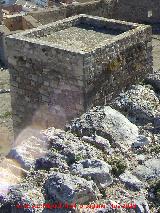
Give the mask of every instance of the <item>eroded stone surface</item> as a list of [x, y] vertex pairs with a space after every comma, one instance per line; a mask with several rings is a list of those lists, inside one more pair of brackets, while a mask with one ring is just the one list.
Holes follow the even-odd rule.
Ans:
[[103, 161], [97, 160], [91, 159], [93, 160], [87, 159], [85, 160], [80, 161], [76, 164], [73, 164], [71, 167], [71, 172], [80, 176], [86, 178], [90, 177], [97, 185], [100, 189], [103, 189], [112, 183], [113, 181], [112, 177], [110, 173], [111, 169], [111, 166]]
[[83, 204], [83, 203], [95, 200], [97, 196], [97, 194], [99, 194], [98, 188], [96, 186], [93, 181], [88, 181], [83, 178], [78, 177], [74, 175], [58, 173], [54, 173], [49, 177], [44, 186], [45, 189], [47, 193], [50, 197], [55, 198], [63, 203], [79, 203]]
[[71, 127], [71, 131], [80, 135], [92, 136], [92, 135], [96, 134], [102, 136], [110, 141], [110, 143], [116, 143], [121, 147], [125, 149], [127, 148], [125, 147], [131, 147], [132, 144], [137, 141], [138, 134], [138, 130], [137, 126], [131, 123], [127, 118], [117, 111], [108, 106], [103, 106], [105, 107], [96, 107], [81, 116], [80, 119], [76, 119], [72, 122]]

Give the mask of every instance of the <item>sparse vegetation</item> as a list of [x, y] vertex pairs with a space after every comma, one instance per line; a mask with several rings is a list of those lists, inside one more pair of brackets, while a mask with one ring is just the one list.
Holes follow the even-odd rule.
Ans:
[[156, 154], [160, 153], [160, 144], [153, 144], [155, 145], [151, 147], [150, 150], [151, 153], [156, 153]]
[[113, 156], [106, 161], [112, 166], [112, 173], [114, 176], [118, 176], [124, 172], [127, 167], [127, 164], [123, 157], [119, 155], [120, 156]]
[[4, 119], [9, 117], [13, 114], [9, 111], [6, 112], [0, 115], [0, 118], [3, 119]]

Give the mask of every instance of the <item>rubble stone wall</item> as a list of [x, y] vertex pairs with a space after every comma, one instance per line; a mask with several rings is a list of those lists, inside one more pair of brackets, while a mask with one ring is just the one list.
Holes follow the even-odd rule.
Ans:
[[36, 11], [29, 13], [31, 15], [36, 19], [43, 24], [45, 24], [62, 19], [66, 17], [69, 17], [75, 15], [81, 14], [85, 14], [97, 16], [122, 20], [136, 22], [144, 23], [145, 22], [151, 23], [155, 23], [159, 22], [160, 18], [160, 12], [159, 14], [160, 5], [160, 1], [158, 0], [140, 0], [142, 1], [135, 0], [131, 1], [125, 0], [116, 1], [118, 0], [102, 0], [98, 1], [94, 1], [81, 3], [71, 4], [64, 6], [63, 6], [58, 9], [50, 9], [42, 11]]
[[60, 20], [66, 18], [66, 12], [65, 8], [61, 7], [63, 8], [57, 9], [51, 9], [40, 11], [34, 11], [29, 13], [29, 15], [30, 15], [36, 19], [36, 20], [42, 24], [46, 24], [57, 21], [58, 20]]
[[119, 0], [121, 1], [117, 1], [116, 5], [113, 11], [113, 17], [117, 19], [135, 22], [146, 22], [151, 23], [160, 22], [160, 12], [159, 14], [160, 6], [160, 1], [158, 0], [134, 0], [130, 1], [126, 0]]
[[84, 14], [96, 16], [105, 17], [109, 18], [112, 17], [113, 10], [115, 3], [115, 1], [111, 0], [109, 1], [97, 1], [81, 3], [74, 5], [68, 5], [66, 8], [66, 17], [70, 17], [71, 16], [80, 14]]
[[112, 17], [113, 9], [115, 5], [115, 1], [113, 0], [111, 0], [106, 2], [104, 1], [95, 1], [82, 3], [78, 3], [70, 5], [62, 6], [61, 7], [57, 9], [58, 8], [49, 9], [41, 11], [34, 11], [29, 13], [29, 15], [33, 16], [36, 20], [43, 24], [46, 24], [72, 16], [80, 14], [83, 14], [106, 17]]

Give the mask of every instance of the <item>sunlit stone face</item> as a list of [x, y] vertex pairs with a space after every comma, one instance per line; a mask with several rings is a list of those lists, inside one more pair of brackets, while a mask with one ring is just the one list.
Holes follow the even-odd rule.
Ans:
[[5, 157], [5, 159], [1, 161], [0, 166], [0, 171], [1, 169], [0, 176], [0, 195], [5, 195], [7, 194], [10, 187], [11, 186], [18, 184], [20, 182], [22, 175], [22, 170], [20, 164], [16, 162], [17, 161], [10, 159], [6, 159]]

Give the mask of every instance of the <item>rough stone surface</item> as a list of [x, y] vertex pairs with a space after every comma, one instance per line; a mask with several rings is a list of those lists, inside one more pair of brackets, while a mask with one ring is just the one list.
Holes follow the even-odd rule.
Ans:
[[47, 155], [47, 156], [39, 158], [35, 161], [35, 169], [38, 170], [50, 170], [52, 168], [57, 168], [61, 171], [63, 171], [68, 170], [68, 166], [66, 160], [66, 158], [62, 155], [56, 153], [52, 154], [51, 153]]
[[154, 159], [150, 159], [146, 161], [145, 161], [144, 165], [141, 165], [136, 168], [134, 172], [134, 176], [135, 175], [139, 178], [143, 180], [154, 179], [159, 178], [160, 176], [160, 160], [159, 158], [157, 159], [152, 158]]
[[8, 158], [15, 159], [23, 168], [28, 170], [29, 169], [34, 166], [35, 159], [36, 159], [41, 156], [45, 156], [47, 152], [47, 143], [44, 137], [42, 138], [38, 138], [33, 136], [25, 140], [24, 140], [18, 145], [9, 152], [8, 157]]
[[102, 137], [97, 135], [93, 135], [92, 137], [84, 136], [83, 135], [82, 140], [90, 144], [96, 145], [95, 146], [99, 149], [100, 149], [105, 152], [105, 151], [111, 153], [112, 151], [111, 146], [108, 140]]
[[154, 90], [160, 90], [160, 70], [157, 71], [152, 74], [150, 74], [146, 77], [145, 82], [151, 85], [156, 89]]
[[69, 165], [83, 159], [90, 159], [94, 158], [99, 159], [103, 159], [103, 155], [101, 150], [98, 150], [94, 147], [82, 141], [77, 137], [72, 134], [72, 133], [57, 129], [53, 128], [49, 128], [48, 130], [44, 131], [44, 134], [50, 144], [52, 152], [54, 153], [55, 152], [59, 153], [65, 159], [68, 164]]
[[134, 144], [133, 142], [133, 147], [140, 147], [150, 144], [148, 143], [152, 143], [151, 142], [150, 138], [148, 138], [143, 135], [139, 135], [136, 142]]
[[87, 159], [85, 160], [79, 161], [77, 164], [73, 164], [71, 167], [71, 173], [72, 171], [74, 175], [75, 174], [80, 175], [80, 176], [85, 178], [90, 177], [97, 185], [100, 189], [102, 189], [106, 187], [112, 183], [113, 181], [111, 174], [110, 175], [111, 166], [104, 162], [104, 161], [97, 160], [91, 159], [93, 160]]
[[130, 146], [137, 141], [138, 135], [138, 128], [133, 124], [124, 116], [122, 114], [108, 106], [103, 106], [105, 107], [96, 107], [81, 116], [80, 119], [76, 119], [72, 122], [71, 127], [71, 131], [80, 135], [83, 134], [81, 135], [91, 136], [95, 134], [102, 136], [110, 141], [110, 143], [114, 143], [114, 142], [124, 149], [128, 146], [128, 147], [132, 147]]
[[125, 173], [121, 174], [119, 177], [122, 182], [126, 184], [127, 187], [137, 189], [135, 190], [139, 190], [144, 187], [144, 185], [138, 178], [133, 175], [128, 171], [125, 171]]
[[121, 93], [119, 97], [115, 99], [114, 103], [113, 101], [113, 106], [117, 108], [117, 109], [121, 111], [125, 114], [131, 117], [134, 122], [134, 119], [142, 123], [142, 122], [146, 122], [153, 121], [154, 118], [159, 114], [160, 110], [159, 108], [160, 106], [158, 98], [153, 90], [145, 86], [139, 85], [135, 85], [137, 86], [132, 86], [132, 88], [126, 92], [125, 93]]
[[[44, 186], [45, 190], [46, 190], [47, 194], [53, 198], [56, 197], [56, 199], [62, 202], [63, 203], [69, 203], [67, 204], [74, 203], [79, 203], [83, 204], [83, 203], [95, 200], [99, 192], [97, 187], [96, 186], [93, 181], [88, 181], [83, 178], [77, 177], [78, 176], [73, 176], [69, 174], [56, 173], [54, 174], [53, 174], [49, 177]], [[88, 195], [89, 193], [89, 197]]]

